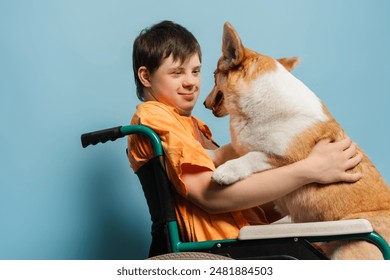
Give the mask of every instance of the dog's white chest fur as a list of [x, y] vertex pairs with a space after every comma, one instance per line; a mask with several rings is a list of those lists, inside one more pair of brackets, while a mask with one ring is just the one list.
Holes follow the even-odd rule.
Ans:
[[238, 98], [231, 99], [238, 104], [227, 102], [226, 107], [230, 114], [230, 125], [233, 147], [242, 157], [229, 161], [217, 168], [212, 178], [223, 184], [230, 184], [246, 177], [253, 173], [271, 168], [267, 160], [267, 155], [271, 154], [283, 157], [292, 139], [316, 123], [325, 121], [329, 118], [323, 111], [321, 101], [313, 92], [278, 63], [277, 70], [274, 72], [263, 74], [253, 81], [247, 92], [240, 94]]
[[323, 111], [321, 102], [315, 94], [299, 80], [278, 64], [277, 71], [261, 75], [257, 80], [253, 81], [250, 92], [245, 93], [240, 96], [238, 105], [243, 115], [234, 116], [232, 112], [231, 119], [231, 127], [232, 131], [237, 137], [237, 145], [245, 144], [249, 151], [260, 151], [271, 154], [283, 156], [286, 149], [292, 139], [315, 123], [324, 121], [328, 118]]

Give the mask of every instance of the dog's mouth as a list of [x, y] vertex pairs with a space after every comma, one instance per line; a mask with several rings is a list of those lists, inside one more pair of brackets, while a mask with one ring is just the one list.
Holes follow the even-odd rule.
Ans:
[[216, 95], [214, 103], [212, 107], [212, 111], [215, 112], [219, 110], [222, 105], [223, 101], [224, 101], [224, 97], [222, 92], [220, 91], [218, 91]]
[[212, 92], [209, 94], [204, 102], [204, 106], [208, 109], [212, 110], [213, 115], [217, 117], [222, 117], [228, 115], [228, 113], [225, 107], [225, 101], [224, 94], [222, 91], [218, 91], [214, 88]]

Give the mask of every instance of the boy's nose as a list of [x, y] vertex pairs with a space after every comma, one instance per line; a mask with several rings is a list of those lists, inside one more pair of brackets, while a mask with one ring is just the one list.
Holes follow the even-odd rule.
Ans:
[[197, 83], [199, 79], [199, 78], [194, 76], [190, 74], [186, 75], [185, 76], [183, 82], [184, 85], [187, 86], [192, 86], [196, 84], [197, 84]]

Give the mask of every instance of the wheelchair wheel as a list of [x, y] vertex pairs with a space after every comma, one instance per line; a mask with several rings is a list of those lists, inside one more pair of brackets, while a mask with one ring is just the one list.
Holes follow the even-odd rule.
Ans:
[[169, 253], [152, 257], [147, 259], [148, 260], [232, 260], [231, 258], [216, 254], [207, 253], [201, 252], [180, 252], [176, 253]]

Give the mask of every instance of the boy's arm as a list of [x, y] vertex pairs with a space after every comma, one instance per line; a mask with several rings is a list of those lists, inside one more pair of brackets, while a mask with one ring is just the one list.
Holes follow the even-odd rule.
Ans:
[[306, 159], [278, 168], [268, 170], [253, 174], [247, 178], [227, 186], [220, 185], [211, 180], [212, 171], [189, 166], [183, 169], [183, 173], [182, 178], [188, 189], [188, 199], [210, 213], [220, 213], [229, 212], [246, 209], [271, 202], [299, 188], [304, 185], [315, 182], [324, 184], [343, 181], [348, 182], [353, 182], [359, 180], [362, 174], [358, 173], [348, 173], [347, 170], [353, 168], [360, 162], [362, 158], [360, 154], [356, 155], [356, 146], [348, 139], [346, 139], [335, 143], [325, 140], [320, 141], [313, 149], [312, 153]]
[[211, 179], [212, 171], [186, 170], [182, 177], [187, 186], [188, 192], [188, 199], [210, 213], [214, 214], [237, 211], [254, 207], [273, 201], [291, 192], [308, 183], [312, 182], [312, 179], [307, 178], [307, 166], [302, 162], [298, 162], [290, 165], [253, 174], [246, 178], [230, 185], [221, 185], [215, 182]]

